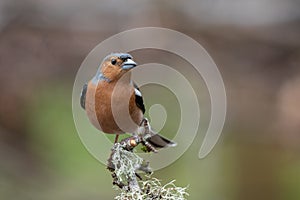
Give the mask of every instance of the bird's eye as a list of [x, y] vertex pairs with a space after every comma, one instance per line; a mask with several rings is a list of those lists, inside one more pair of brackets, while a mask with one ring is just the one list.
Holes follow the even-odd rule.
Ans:
[[117, 61], [116, 59], [112, 59], [111, 62], [112, 65], [114, 65], [118, 62]]

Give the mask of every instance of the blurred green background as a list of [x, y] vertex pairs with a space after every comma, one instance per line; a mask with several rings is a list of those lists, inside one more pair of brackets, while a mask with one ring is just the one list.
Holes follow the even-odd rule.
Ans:
[[[201, 132], [187, 152], [172, 165], [154, 174], [165, 182], [177, 179], [176, 184], [182, 186], [189, 185], [190, 200], [207, 199], [248, 200], [300, 200], [300, 17], [300, 2], [296, 0], [212, 1], [205, 0], [195, 1], [138, 0], [134, 1], [58, 0], [47, 1], [37, 0], [0, 0], [0, 86], [1, 90], [0, 103], [0, 199], [24, 200], [71, 199], [112, 199], [116, 193], [111, 187], [111, 176], [104, 167], [89, 154], [80, 141], [73, 122], [71, 103], [73, 82], [77, 71], [85, 56], [101, 41], [114, 34], [132, 28], [148, 26], [159, 26], [181, 31], [196, 40], [205, 47], [217, 64], [224, 79], [228, 101], [228, 110], [226, 122], [221, 139], [211, 154], [203, 160], [196, 158], [203, 138]], [[173, 56], [165, 53], [147, 51], [143, 53], [135, 52], [135, 56], [139, 62], [153, 61], [153, 55], [160, 61], [167, 60]], [[165, 132], [178, 126], [175, 120], [169, 119]], [[149, 100], [146, 104], [149, 109], [152, 100], [145, 87], [143, 91]], [[183, 69], [183, 73], [191, 76], [191, 81], [196, 80], [191, 71]], [[202, 105], [204, 110], [211, 105], [205, 99]], [[157, 102], [166, 100], [162, 94]], [[206, 87], [202, 85], [198, 89]]]

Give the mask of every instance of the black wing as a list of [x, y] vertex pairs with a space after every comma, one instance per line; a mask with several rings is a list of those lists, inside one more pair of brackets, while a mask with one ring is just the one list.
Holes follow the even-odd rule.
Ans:
[[85, 83], [81, 92], [80, 101], [80, 103], [82, 108], [85, 109], [86, 94], [88, 85], [89, 84]]
[[142, 110], [143, 114], [145, 113], [145, 108], [142, 95], [139, 88], [138, 87], [134, 82], [133, 85], [134, 83], [135, 95], [135, 102], [138, 107]]

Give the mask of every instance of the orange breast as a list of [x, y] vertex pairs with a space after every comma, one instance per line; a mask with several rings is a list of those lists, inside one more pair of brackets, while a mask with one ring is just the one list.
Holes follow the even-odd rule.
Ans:
[[116, 83], [108, 83], [102, 80], [97, 86], [90, 82], [89, 81], [88, 88], [86, 98], [86, 111], [89, 119], [94, 126], [103, 132], [113, 134], [132, 133], [136, 132], [137, 129], [143, 118], [143, 114], [141, 110], [136, 106], [135, 101], [134, 88], [129, 84], [118, 84], [116, 88]]

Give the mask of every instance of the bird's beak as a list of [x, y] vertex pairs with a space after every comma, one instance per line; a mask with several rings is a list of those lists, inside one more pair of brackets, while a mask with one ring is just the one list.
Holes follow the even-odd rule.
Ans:
[[123, 63], [122, 68], [122, 69], [127, 70], [134, 68], [136, 65], [137, 67], [137, 63], [135, 63], [132, 59], [128, 59]]

